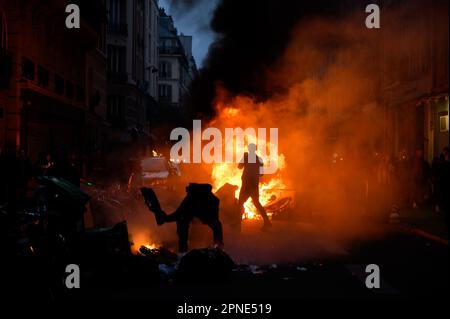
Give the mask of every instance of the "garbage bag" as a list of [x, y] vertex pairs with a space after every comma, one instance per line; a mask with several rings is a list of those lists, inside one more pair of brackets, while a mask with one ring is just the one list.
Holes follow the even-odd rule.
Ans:
[[231, 273], [235, 265], [233, 261], [223, 250], [215, 248], [214, 249], [207, 248], [203, 249], [195, 249], [190, 251], [181, 258], [177, 271], [177, 279], [181, 281], [196, 282], [218, 282], [226, 280]]

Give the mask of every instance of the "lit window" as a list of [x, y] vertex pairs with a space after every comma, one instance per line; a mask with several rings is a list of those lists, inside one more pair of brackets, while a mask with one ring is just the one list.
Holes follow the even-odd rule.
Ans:
[[440, 132], [447, 132], [449, 129], [449, 116], [447, 115], [443, 116], [440, 116], [439, 120], [440, 126]]

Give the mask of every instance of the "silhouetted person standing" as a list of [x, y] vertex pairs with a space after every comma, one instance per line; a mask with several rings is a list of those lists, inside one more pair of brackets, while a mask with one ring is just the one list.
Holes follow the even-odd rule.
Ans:
[[241, 211], [241, 216], [244, 211], [244, 204], [250, 196], [254, 205], [262, 217], [264, 222], [263, 230], [267, 230], [271, 225], [266, 212], [264, 208], [261, 204], [259, 200], [259, 186], [260, 170], [263, 166], [263, 162], [261, 158], [256, 155], [256, 144], [248, 144], [248, 152], [244, 153], [243, 159], [239, 162], [238, 167], [239, 169], [243, 169], [242, 180], [242, 185], [240, 190], [238, 203]]

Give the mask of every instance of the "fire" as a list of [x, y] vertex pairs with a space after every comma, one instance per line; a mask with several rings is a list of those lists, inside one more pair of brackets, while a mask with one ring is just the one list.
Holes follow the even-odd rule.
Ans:
[[[218, 189], [222, 186], [227, 183], [238, 186], [235, 195], [236, 199], [238, 198], [242, 182], [241, 181], [242, 170], [238, 169], [236, 164], [214, 164], [212, 171], [212, 177], [214, 190]], [[262, 181], [259, 186], [260, 200], [261, 204], [264, 206], [270, 203], [274, 198], [278, 198], [280, 195], [282, 190], [286, 188], [286, 186], [281, 178], [281, 177], [271, 177], [268, 181]], [[260, 216], [257, 211], [250, 198], [244, 203], [244, 212], [243, 219], [260, 219]], [[270, 217], [270, 212], [267, 213]]]
[[135, 242], [132, 247], [132, 251], [134, 254], [138, 254], [141, 247], [144, 247], [150, 250], [157, 249], [161, 247], [161, 246], [155, 243], [137, 243]]
[[[272, 154], [270, 153], [263, 157], [259, 154], [266, 166], [270, 162], [277, 161], [278, 173], [271, 175], [263, 175], [259, 185], [260, 201], [263, 206], [267, 205], [276, 198], [279, 198], [281, 192], [286, 186], [279, 172], [285, 168], [285, 160], [283, 154]], [[215, 191], [227, 183], [237, 186], [235, 197], [238, 198], [242, 183], [241, 179], [242, 171], [235, 163], [214, 163], [212, 169], [212, 182]], [[235, 108], [226, 107], [221, 110], [217, 120], [218, 122], [222, 121], [239, 124], [239, 120], [246, 117], [240, 110]], [[243, 219], [250, 219], [252, 220], [261, 218], [252, 202], [250, 198], [244, 203], [244, 212]], [[225, 147], [231, 147], [234, 154], [243, 154], [246, 150], [246, 146], [235, 143], [235, 145], [228, 145]], [[271, 143], [267, 141], [262, 141], [253, 136], [255, 143], [259, 146], [264, 145], [271, 150]], [[269, 217], [272, 215], [268, 212]]]
[[143, 246], [149, 249], [156, 249], [160, 247], [160, 245], [155, 242], [153, 242], [151, 238], [143, 232], [138, 232], [140, 233], [134, 233], [132, 236], [132, 252], [136, 254], [139, 253], [139, 249]]
[[159, 248], [159, 246], [155, 244], [146, 244], [142, 246], [146, 247], [147, 249], [151, 249], [150, 250]]

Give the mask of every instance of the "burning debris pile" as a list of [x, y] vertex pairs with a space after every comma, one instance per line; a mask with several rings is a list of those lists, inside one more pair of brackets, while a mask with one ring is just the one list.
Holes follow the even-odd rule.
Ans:
[[152, 259], [159, 264], [169, 264], [176, 263], [178, 259], [178, 255], [163, 247], [162, 246], [157, 248], [156, 246], [150, 247], [147, 245], [143, 246], [142, 245], [139, 249], [140, 254]]
[[[211, 126], [222, 127], [240, 127], [244, 128], [247, 140], [243, 142], [235, 139], [234, 143], [227, 143], [224, 145], [225, 149], [225, 153], [229, 152], [234, 155], [237, 162], [241, 160], [246, 150], [246, 144], [255, 143], [258, 147], [259, 152], [265, 166], [269, 166], [272, 162], [278, 170], [275, 174], [268, 174], [264, 176], [259, 186], [260, 201], [263, 206], [271, 205], [283, 198], [290, 197], [286, 195], [287, 187], [283, 180], [282, 175], [285, 165], [284, 154], [278, 154], [278, 145], [274, 145], [279, 141], [271, 139], [266, 142], [266, 131], [257, 130], [253, 129], [258, 126], [248, 127], [248, 114], [243, 110], [236, 107], [222, 107], [222, 105], [217, 105], [220, 110], [218, 115], [210, 124]], [[228, 184], [235, 186], [234, 195], [237, 200], [242, 184], [242, 172], [235, 163], [224, 163], [213, 163], [211, 176], [214, 190], [218, 192], [223, 186]], [[244, 203], [244, 210], [243, 219], [260, 219], [260, 216], [250, 198]], [[269, 218], [276, 211], [268, 210]]]

